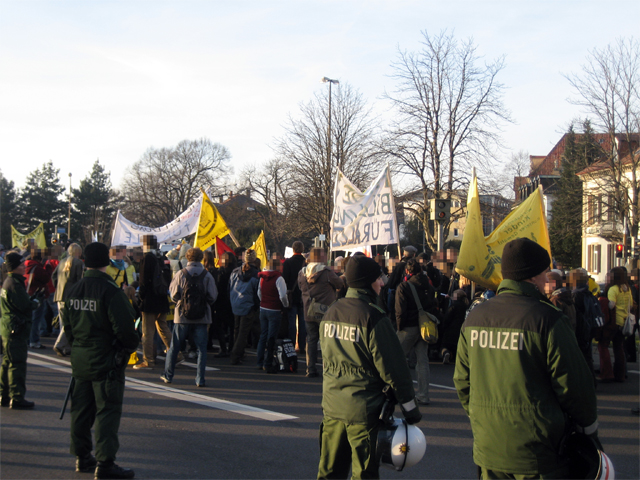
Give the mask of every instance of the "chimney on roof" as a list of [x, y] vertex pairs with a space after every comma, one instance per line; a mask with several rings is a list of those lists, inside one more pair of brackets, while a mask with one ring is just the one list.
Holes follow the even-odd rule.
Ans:
[[233, 196], [233, 191], [230, 191], [229, 194], [229, 198], [230, 200]]

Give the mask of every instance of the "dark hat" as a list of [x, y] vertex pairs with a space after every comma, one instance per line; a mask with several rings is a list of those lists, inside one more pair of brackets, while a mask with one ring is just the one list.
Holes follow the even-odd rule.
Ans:
[[403, 247], [403, 251], [408, 252], [412, 254], [416, 254], [417, 252], [417, 248], [413, 246], [410, 245]]
[[7, 264], [7, 268], [9, 272], [13, 271], [21, 265], [24, 261], [23, 256], [16, 252], [12, 252], [5, 255], [5, 263]]
[[374, 259], [361, 255], [353, 255], [347, 264], [345, 271], [345, 277], [349, 288], [369, 288], [373, 282], [377, 280], [382, 274], [382, 270], [379, 264]]
[[518, 281], [529, 279], [541, 273], [550, 267], [551, 261], [549, 254], [546, 249], [535, 242], [527, 238], [518, 238], [507, 243], [504, 248], [502, 256], [502, 274], [503, 278]]
[[110, 262], [109, 253], [109, 249], [105, 244], [98, 242], [94, 242], [86, 246], [84, 253], [85, 260], [85, 264], [87, 268], [100, 268], [108, 266]]

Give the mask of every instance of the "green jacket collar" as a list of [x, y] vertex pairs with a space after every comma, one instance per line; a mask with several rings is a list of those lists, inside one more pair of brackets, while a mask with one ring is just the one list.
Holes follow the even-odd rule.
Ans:
[[547, 300], [546, 296], [540, 292], [535, 284], [528, 282], [522, 282], [508, 279], [504, 279], [500, 284], [498, 288], [497, 294], [510, 293], [512, 294], [528, 296], [540, 300]]
[[17, 273], [10, 272], [8, 275], [9, 276], [16, 279], [24, 284], [25, 280], [26, 280], [24, 276]]
[[96, 269], [87, 269], [84, 273], [84, 278], [100, 278], [108, 281], [114, 285], [119, 288], [117, 284], [114, 281], [112, 277], [108, 274]]
[[349, 288], [345, 296], [347, 298], [359, 298], [369, 303], [376, 303], [377, 296], [373, 290], [368, 288], [361, 289], [355, 288]]

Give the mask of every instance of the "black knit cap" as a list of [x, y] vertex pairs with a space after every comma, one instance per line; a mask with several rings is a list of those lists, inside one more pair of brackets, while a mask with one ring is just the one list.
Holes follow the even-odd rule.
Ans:
[[345, 277], [349, 288], [370, 288], [372, 283], [378, 279], [382, 274], [382, 270], [380, 266], [375, 260], [362, 255], [353, 255], [347, 264], [345, 271]]
[[12, 252], [5, 255], [5, 262], [7, 266], [8, 271], [11, 272], [20, 266], [24, 261], [23, 256], [18, 253]]
[[108, 266], [110, 261], [109, 256], [109, 251], [108, 247], [104, 244], [99, 242], [95, 242], [87, 245], [84, 251], [85, 265], [88, 268], [100, 268]]
[[507, 243], [504, 248], [502, 256], [502, 275], [504, 279], [509, 279], [517, 281], [521, 281], [532, 278], [541, 273], [550, 267], [551, 262], [549, 254], [544, 248], [535, 242], [527, 238], [517, 238]]

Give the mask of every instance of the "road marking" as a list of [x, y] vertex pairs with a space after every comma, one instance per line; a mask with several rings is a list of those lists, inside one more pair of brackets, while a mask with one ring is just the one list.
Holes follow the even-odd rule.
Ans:
[[[162, 385], [158, 385], [129, 377], [125, 377], [127, 388], [188, 402], [208, 407], [227, 411], [268, 421], [276, 421], [297, 419], [297, 417], [224, 400], [200, 394], [187, 392], [174, 388]], [[28, 363], [44, 367], [70, 375], [71, 369], [68, 362], [33, 352], [29, 352]], [[51, 363], [51, 361], [62, 363], [67, 366], [64, 366]], [[31, 357], [41, 357], [43, 360]]]

